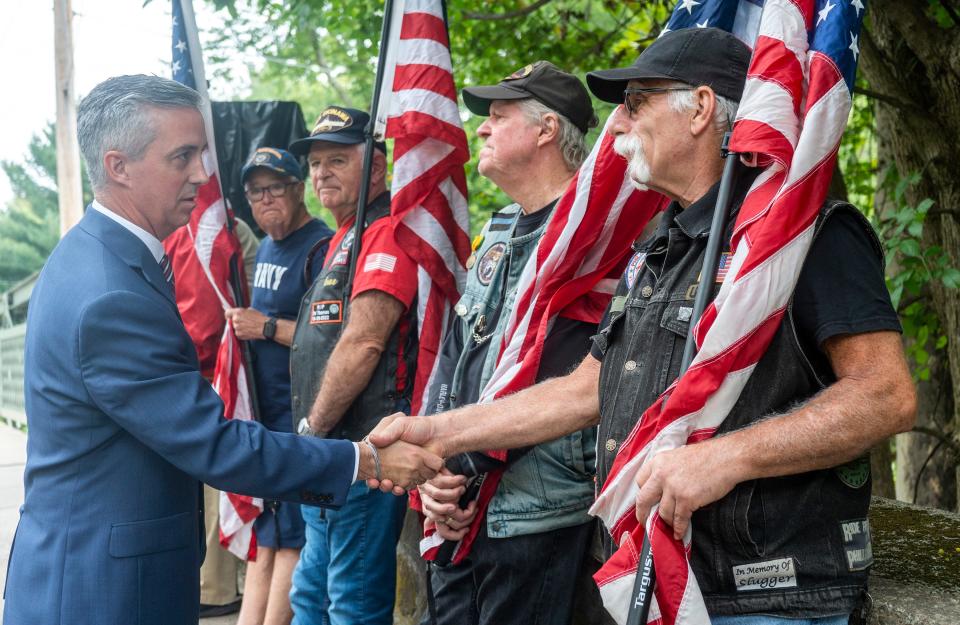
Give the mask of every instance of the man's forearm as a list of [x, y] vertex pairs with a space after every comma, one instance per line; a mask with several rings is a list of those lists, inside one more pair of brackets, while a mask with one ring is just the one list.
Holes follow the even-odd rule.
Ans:
[[316, 431], [326, 433], [333, 429], [339, 422], [349, 407], [367, 386], [382, 354], [382, 348], [368, 341], [353, 340], [345, 333], [338, 342], [330, 356], [322, 376], [321, 385], [310, 414], [310, 427]]
[[716, 453], [731, 459], [739, 475], [739, 481], [795, 474], [838, 466], [858, 457], [882, 440], [909, 427], [909, 414], [912, 410], [909, 389], [881, 388], [871, 380], [844, 379], [837, 382], [801, 406], [787, 414], [771, 417], [752, 426], [715, 440], [718, 446]]
[[595, 424], [599, 421], [598, 387], [600, 362], [588, 355], [578, 368], [567, 376], [551, 379], [489, 404], [475, 404], [428, 418], [435, 420], [434, 436], [442, 447], [444, 458], [463, 452], [493, 449], [512, 449], [546, 442]]
[[292, 345], [296, 325], [296, 321], [278, 319], [276, 323], [276, 330], [273, 340], [278, 343], [288, 347]]

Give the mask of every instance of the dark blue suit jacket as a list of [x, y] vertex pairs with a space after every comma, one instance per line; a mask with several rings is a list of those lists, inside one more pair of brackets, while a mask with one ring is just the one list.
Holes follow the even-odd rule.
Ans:
[[354, 474], [355, 451], [351, 442], [273, 433], [255, 423], [223, 420], [221, 399], [199, 373], [195, 349], [179, 317], [170, 288], [153, 256], [137, 237], [98, 211], [89, 209], [79, 224], [66, 235], [51, 255], [32, 294], [28, 315], [25, 356], [26, 410], [29, 425], [24, 504], [11, 554], [5, 593], [5, 625], [197, 625], [203, 536], [199, 480], [222, 490], [331, 507], [342, 505]]

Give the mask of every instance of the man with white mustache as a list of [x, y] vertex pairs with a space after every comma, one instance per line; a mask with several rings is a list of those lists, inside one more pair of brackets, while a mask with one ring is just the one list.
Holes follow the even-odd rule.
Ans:
[[[916, 399], [900, 340], [900, 326], [884, 283], [882, 249], [868, 221], [850, 204], [828, 200], [821, 208], [812, 243], [786, 312], [769, 346], [715, 437], [654, 455], [638, 473], [637, 516], [645, 520], [652, 505], [679, 540], [692, 524], [691, 564], [713, 625], [843, 625], [862, 606], [871, 559], [868, 511], [870, 500], [869, 448], [914, 424]], [[691, 28], [666, 33], [649, 46], [630, 67], [588, 73], [587, 84], [597, 98], [620, 105], [608, 128], [619, 137], [617, 149], [630, 160], [630, 179], [673, 199], [652, 236], [637, 248], [614, 296], [591, 351], [572, 374], [540, 384], [490, 404], [470, 406], [428, 419], [389, 417], [370, 438], [379, 446], [397, 438], [420, 444], [431, 442], [444, 458], [467, 450], [528, 446], [598, 422], [597, 478], [603, 485], [617, 454], [641, 416], [678, 376], [697, 289], [708, 288], [715, 294], [723, 275], [699, 275], [724, 162], [720, 150], [722, 137], [733, 121], [744, 84], [751, 51], [733, 35], [714, 28]], [[735, 215], [756, 174], [742, 171], [733, 185], [730, 210]]]

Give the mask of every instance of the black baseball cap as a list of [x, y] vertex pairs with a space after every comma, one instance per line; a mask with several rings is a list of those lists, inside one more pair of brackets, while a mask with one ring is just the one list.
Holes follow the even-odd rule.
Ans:
[[493, 86], [481, 86], [464, 88], [462, 92], [464, 103], [469, 110], [477, 115], [488, 116], [490, 103], [494, 100], [516, 100], [533, 98], [568, 118], [577, 128], [586, 133], [588, 129], [597, 125], [597, 118], [594, 113], [590, 97], [580, 80], [571, 74], [562, 71], [550, 62], [541, 60], [523, 67]]
[[696, 86], [709, 86], [719, 95], [738, 102], [741, 98], [751, 54], [749, 47], [732, 34], [718, 28], [685, 28], [664, 34], [643, 51], [631, 67], [589, 72], [586, 77], [587, 84], [591, 92], [600, 100], [618, 104], [623, 102], [628, 81], [659, 79], [673, 80]]
[[[320, 114], [309, 136], [290, 143], [289, 151], [297, 155], [306, 155], [310, 150], [314, 142], [325, 142], [349, 145], [364, 143], [366, 139], [365, 129], [370, 120], [369, 114], [357, 109], [335, 106], [329, 106]], [[386, 145], [382, 142], [375, 142], [374, 147], [386, 154]]]
[[303, 173], [297, 158], [285, 150], [269, 147], [261, 147], [254, 152], [241, 170], [241, 184], [245, 183], [250, 175], [255, 169], [264, 168], [282, 175], [290, 176], [302, 181], [304, 178]]

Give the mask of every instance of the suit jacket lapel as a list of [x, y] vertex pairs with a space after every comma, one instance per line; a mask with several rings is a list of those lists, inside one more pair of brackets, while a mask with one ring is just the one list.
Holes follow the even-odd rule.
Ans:
[[78, 226], [102, 242], [105, 247], [143, 276], [146, 281], [176, 307], [175, 297], [172, 286], [164, 277], [158, 263], [148, 248], [138, 237], [118, 223], [89, 206]]

